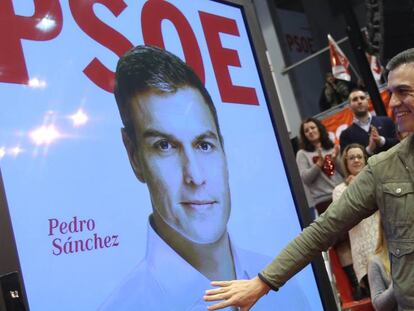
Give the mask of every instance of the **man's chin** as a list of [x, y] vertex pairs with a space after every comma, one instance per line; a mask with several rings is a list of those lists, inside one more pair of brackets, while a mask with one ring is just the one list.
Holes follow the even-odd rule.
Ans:
[[364, 110], [366, 111], [360, 111], [354, 112], [357, 118], [358, 117], [364, 117], [368, 114], [368, 110]]
[[206, 234], [206, 231], [200, 232], [193, 232], [190, 234], [181, 234], [188, 240], [189, 240], [194, 243], [204, 245], [213, 244], [217, 242], [224, 236], [227, 231], [225, 229], [224, 233], [223, 231], [217, 232], [207, 232]]
[[413, 124], [406, 124], [408, 125], [402, 124], [403, 125], [398, 124], [398, 131], [401, 132], [407, 132], [411, 133], [414, 132], [414, 122], [413, 120]]

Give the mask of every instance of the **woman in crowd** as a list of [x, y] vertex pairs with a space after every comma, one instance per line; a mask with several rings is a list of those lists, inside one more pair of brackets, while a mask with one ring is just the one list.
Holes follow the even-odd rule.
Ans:
[[376, 311], [397, 311], [397, 305], [394, 293], [393, 285], [391, 279], [390, 262], [387, 244], [384, 236], [381, 222], [379, 222], [378, 239], [374, 255], [370, 259], [368, 265], [368, 276], [371, 293], [371, 297], [372, 303]]
[[[379, 215], [378, 212], [363, 220], [357, 225], [349, 231], [349, 237], [353, 264], [354, 265], [343, 269], [353, 269], [355, 271], [356, 277], [352, 275], [352, 271], [347, 273], [350, 278], [351, 283], [353, 287], [361, 286], [363, 290], [362, 296], [369, 296], [369, 289], [367, 277], [367, 270], [368, 260], [373, 253], [375, 249], [378, 231]], [[345, 181], [337, 186], [333, 191], [333, 201], [337, 200], [342, 194], [348, 186], [358, 174], [366, 165], [368, 156], [364, 147], [358, 144], [350, 144], [343, 150], [342, 157], [342, 165], [345, 176]]]
[[310, 195], [313, 203], [319, 214], [323, 213], [332, 201], [332, 192], [336, 185], [343, 181], [338, 154], [339, 156], [339, 146], [334, 144], [329, 138], [327, 131], [320, 121], [314, 118], [308, 118], [301, 123], [300, 130], [301, 148], [296, 155], [296, 159], [302, 180]]

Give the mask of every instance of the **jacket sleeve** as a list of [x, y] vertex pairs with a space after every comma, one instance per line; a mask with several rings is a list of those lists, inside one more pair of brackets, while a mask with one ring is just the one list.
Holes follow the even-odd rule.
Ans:
[[326, 212], [319, 217], [297, 237], [286, 246], [281, 252], [258, 276], [273, 289], [277, 289], [310, 262], [314, 256], [325, 250], [337, 240], [340, 236], [358, 223], [363, 219], [373, 214], [377, 208], [375, 202], [375, 185], [373, 175], [369, 163], [350, 185], [340, 198], [329, 206]]
[[311, 165], [306, 157], [306, 156], [302, 150], [299, 150], [296, 156], [296, 160], [297, 164], [300, 174], [302, 180], [304, 184], [306, 184], [309, 188], [319, 175], [321, 171], [320, 167], [313, 163]]

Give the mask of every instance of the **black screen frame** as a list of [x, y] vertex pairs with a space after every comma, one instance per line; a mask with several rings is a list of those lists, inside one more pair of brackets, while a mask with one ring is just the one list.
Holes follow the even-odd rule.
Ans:
[[[4, 184], [0, 166], [0, 251], [0, 277], [16, 271], [18, 272], [18, 276], [23, 297], [23, 301], [26, 309], [28, 310], [28, 302], [25, 290], [20, 263], [18, 255], [17, 246], [12, 226], [11, 218], [8, 207]], [[2, 293], [0, 291], [0, 310], [7, 310]]]

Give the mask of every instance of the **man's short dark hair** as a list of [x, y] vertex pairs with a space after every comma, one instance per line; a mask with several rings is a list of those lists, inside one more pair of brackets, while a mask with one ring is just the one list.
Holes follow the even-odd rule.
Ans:
[[366, 90], [365, 90], [360, 87], [353, 87], [350, 91], [348, 96], [348, 100], [349, 98], [351, 94], [351, 93], [358, 92], [358, 91], [363, 92], [366, 96], [367, 94]]
[[410, 63], [414, 63], [414, 48], [410, 48], [401, 52], [392, 58], [388, 63], [386, 67], [387, 72], [391, 71], [403, 64]]
[[116, 68], [114, 93], [123, 124], [131, 140], [136, 143], [134, 125], [131, 119], [130, 111], [131, 99], [137, 95], [150, 91], [157, 93], [174, 93], [178, 90], [185, 87], [191, 87], [199, 91], [212, 114], [216, 126], [220, 141], [222, 144], [222, 138], [219, 126], [217, 114], [214, 104], [206, 88], [194, 71], [183, 61], [175, 55], [165, 50], [152, 46], [144, 45], [140, 45], [133, 48], [120, 58]]

